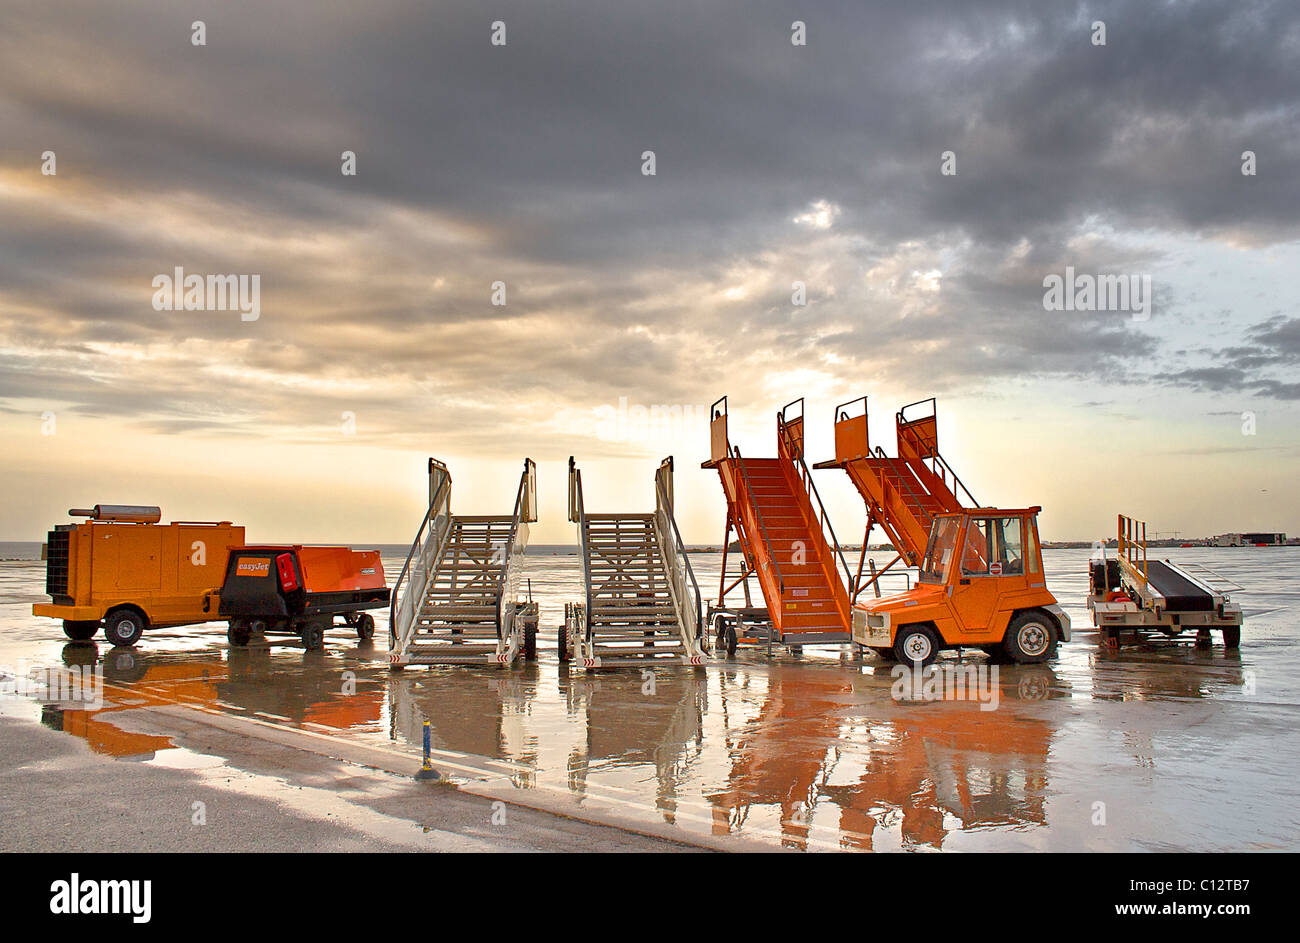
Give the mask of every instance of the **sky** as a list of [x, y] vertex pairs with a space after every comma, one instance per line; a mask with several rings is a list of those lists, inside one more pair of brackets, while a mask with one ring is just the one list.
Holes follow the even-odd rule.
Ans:
[[[720, 542], [726, 507], [708, 458], [708, 405], [727, 395], [733, 442], [748, 456], [775, 455], [775, 412], [804, 396], [809, 460], [830, 459], [835, 405], [868, 395], [872, 441], [892, 452], [897, 408], [936, 396], [942, 453], [984, 504], [1041, 505], [1045, 540], [1109, 537], [1118, 511], [1146, 519], [1157, 534], [1195, 536], [1244, 530], [1300, 532], [1300, 306], [1300, 7], [1293, 2], [767, 2], [333, 2], [0, 2], [0, 433], [0, 540], [39, 539], [72, 508], [97, 503], [160, 504], [166, 519], [235, 519], [257, 540], [408, 542], [425, 511], [427, 456], [449, 463], [456, 511], [508, 513], [525, 455], [539, 462], [540, 515], [533, 542], [573, 543], [565, 508], [567, 456], [578, 457], [589, 510], [651, 510], [658, 460], [675, 455], [678, 522], [688, 543]], [[1043, 279], [1067, 271], [1150, 279], [1150, 312], [1048, 310]], [[156, 277], [183, 273], [258, 276], [259, 310], [157, 310]], [[842, 471], [815, 473], [841, 541], [860, 540], [864, 509]]]

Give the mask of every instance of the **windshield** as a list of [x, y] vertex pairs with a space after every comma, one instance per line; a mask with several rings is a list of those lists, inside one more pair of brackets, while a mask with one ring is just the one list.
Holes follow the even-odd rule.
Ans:
[[941, 517], [935, 519], [924, 559], [921, 566], [919, 577], [922, 582], [934, 582], [941, 583], [945, 580], [953, 558], [956, 540], [959, 530], [959, 519], [954, 517]]

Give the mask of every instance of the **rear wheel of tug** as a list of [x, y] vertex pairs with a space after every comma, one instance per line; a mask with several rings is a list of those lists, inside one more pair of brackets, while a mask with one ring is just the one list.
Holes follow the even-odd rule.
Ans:
[[886, 661], [892, 662], [897, 660], [892, 648], [884, 647], [870, 647], [869, 650], [879, 658]]
[[307, 651], [321, 651], [324, 647], [325, 625], [319, 620], [310, 620], [302, 626], [301, 636], [304, 647]]
[[375, 628], [375, 623], [373, 617], [368, 613], [362, 613], [357, 616], [355, 624], [358, 639], [361, 641], [369, 641], [373, 639]]
[[84, 621], [64, 620], [62, 624], [64, 633], [70, 639], [76, 641], [87, 641], [93, 638], [100, 626], [99, 621]]
[[146, 626], [145, 617], [138, 611], [131, 609], [119, 609], [110, 613], [104, 621], [103, 628], [105, 639], [115, 646], [127, 647], [135, 644], [141, 636]]
[[902, 626], [897, 633], [892, 651], [896, 659], [907, 664], [919, 663], [924, 666], [934, 662], [939, 652], [939, 641], [933, 630], [923, 624]]
[[1006, 653], [1013, 661], [1020, 663], [1039, 663], [1047, 661], [1055, 654], [1056, 644], [1056, 626], [1051, 617], [1043, 613], [1032, 611], [1024, 612], [1013, 618], [1004, 637], [1003, 646]]
[[246, 620], [230, 620], [227, 635], [229, 644], [233, 647], [243, 647], [247, 645], [251, 637], [252, 633], [249, 623]]
[[1225, 649], [1228, 650], [1234, 650], [1239, 648], [1241, 631], [1240, 626], [1236, 627], [1225, 627], [1222, 631]]

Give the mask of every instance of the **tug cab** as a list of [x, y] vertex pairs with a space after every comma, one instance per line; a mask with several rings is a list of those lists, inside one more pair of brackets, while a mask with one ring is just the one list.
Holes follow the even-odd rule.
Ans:
[[1036, 521], [1040, 507], [1014, 510], [976, 508], [935, 515], [916, 585], [906, 591], [855, 604], [852, 621], [853, 642], [886, 658], [929, 665], [943, 649], [976, 647], [995, 657], [1026, 663], [1044, 662], [1055, 656], [1057, 643], [1070, 639], [1070, 621], [1046, 586]]

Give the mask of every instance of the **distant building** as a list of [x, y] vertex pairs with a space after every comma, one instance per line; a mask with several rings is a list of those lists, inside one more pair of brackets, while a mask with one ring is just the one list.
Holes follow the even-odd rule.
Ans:
[[1211, 539], [1210, 545], [1222, 547], [1267, 546], [1278, 546], [1286, 544], [1287, 538], [1285, 533], [1242, 532], [1220, 535]]

